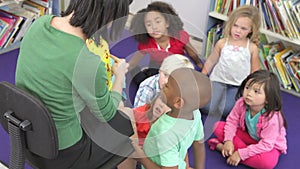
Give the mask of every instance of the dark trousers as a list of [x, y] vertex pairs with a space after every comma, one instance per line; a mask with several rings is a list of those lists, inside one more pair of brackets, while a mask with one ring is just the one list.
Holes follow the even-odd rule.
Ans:
[[131, 140], [129, 138], [133, 133], [133, 131], [130, 120], [125, 114], [118, 110], [115, 117], [108, 122], [100, 122], [92, 113], [87, 110], [89, 109], [85, 109], [80, 113], [81, 119], [81, 123], [84, 130], [82, 138], [78, 142], [72, 146], [68, 148], [63, 150], [59, 150], [58, 158], [54, 159], [46, 159], [27, 152], [26, 158], [31, 162], [27, 162], [30, 163], [38, 168], [45, 169], [113, 169], [120, 163], [128, 157], [134, 150], [131, 144]]

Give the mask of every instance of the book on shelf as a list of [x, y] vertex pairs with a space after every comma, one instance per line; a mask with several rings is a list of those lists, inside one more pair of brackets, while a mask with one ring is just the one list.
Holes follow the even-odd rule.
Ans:
[[266, 59], [267, 55], [266, 52], [267, 54], [269, 50], [267, 51], [264, 50], [264, 45], [268, 45], [268, 41], [266, 35], [264, 34], [260, 34], [260, 40], [259, 51], [259, 55], [261, 66], [261, 68], [269, 70], [268, 64]]
[[[300, 52], [297, 53], [287, 57], [285, 61], [285, 65], [289, 76], [294, 88], [297, 92], [300, 92], [300, 79], [298, 75], [297, 77], [297, 70], [295, 70], [292, 68], [292, 64], [296, 64], [294, 63], [296, 62], [290, 61], [297, 58], [298, 56], [298, 64], [300, 68]], [[298, 71], [300, 70], [298, 67]]]
[[0, 10], [0, 19], [8, 23], [9, 25], [7, 29], [3, 34], [1, 37], [0, 42], [0, 47], [2, 48], [5, 44], [5, 43], [9, 37], [14, 28], [15, 24], [18, 22], [19, 18], [13, 15], [11, 15], [8, 13], [2, 10]]
[[266, 58], [266, 56], [262, 49], [259, 49], [259, 55], [261, 68], [268, 70], [269, 70], [269, 68]]
[[268, 8], [269, 8], [270, 13], [272, 17], [270, 18], [274, 20], [274, 22], [273, 20], [276, 32], [282, 35], [285, 35], [284, 30], [284, 28], [282, 26], [281, 20], [280, 20], [276, 11], [277, 11], [274, 6], [273, 2], [270, 0], [265, 0]]
[[7, 6], [3, 10], [7, 11], [16, 15], [21, 16], [24, 18], [24, 21], [20, 27], [13, 40], [12, 43], [14, 43], [22, 40], [23, 37], [26, 32], [35, 19], [36, 19], [40, 16], [38, 14], [33, 12], [29, 10], [27, 10], [21, 7], [20, 5], [16, 4], [11, 4]]
[[291, 5], [291, 1], [283, 0], [282, 1], [282, 2], [288, 16], [288, 18], [291, 24], [291, 30], [293, 34], [294, 38], [299, 39], [300, 37], [300, 35], [298, 29], [295, 24], [292, 18], [290, 11]]
[[39, 14], [39, 16], [44, 16], [42, 15], [46, 14], [46, 12], [47, 8], [36, 3], [28, 0], [27, 0], [23, 2], [22, 7], [28, 10], [30, 10]]
[[274, 17], [271, 10], [272, 10], [269, 6], [267, 2], [269, 0], [265, 0], [263, 4], [265, 9], [266, 9], [266, 13], [267, 13], [266, 17], [269, 18], [270, 23], [271, 27], [271, 30], [276, 33], [279, 33], [279, 30], [277, 25], [276, 25]]
[[[34, 3], [43, 7], [44, 7], [44, 14], [52, 14], [53, 12], [53, 3], [52, 1], [54, 0], [30, 0], [28, 1], [34, 2]], [[61, 3], [57, 3], [60, 1], [56, 1], [55, 5], [56, 4], [60, 4]]]
[[[1, 21], [4, 21], [9, 24], [7, 28], [1, 37], [0, 42], [0, 48], [5, 48], [9, 46], [11, 44], [20, 41], [32, 23], [36, 18], [40, 16], [41, 12], [37, 13], [27, 9], [28, 8], [23, 8], [23, 4], [27, 3], [28, 2], [26, 1], [21, 4], [11, 3], [1, 7], [0, 12]], [[28, 1], [30, 3], [34, 3]]]
[[[300, 57], [300, 53], [296, 54], [294, 54], [295, 52], [291, 49], [293, 48], [289, 47], [285, 49], [283, 43], [278, 41], [279, 42], [276, 42], [268, 43], [267, 40], [262, 40], [265, 38], [261, 37], [262, 41], [264, 41], [260, 44], [259, 55], [261, 60], [262, 68], [264, 68], [276, 74], [283, 88], [290, 90], [294, 88], [296, 92], [299, 92], [300, 86], [300, 78], [297, 79], [295, 62], [291, 62], [291, 57], [295, 61], [297, 57], [295, 56], [298, 56], [298, 63], [300, 63]], [[298, 66], [298, 71], [300, 67], [300, 64]], [[294, 67], [294, 69], [291, 68]], [[264, 65], [262, 64], [265, 63]]]
[[29, 0], [35, 3], [45, 7], [48, 8], [49, 8], [51, 3], [50, 4], [50, 0]]
[[275, 64], [279, 74], [279, 78], [281, 79], [283, 83], [283, 87], [286, 89], [291, 90], [292, 85], [290, 80], [288, 76], [287, 77], [287, 72], [286, 72], [282, 61], [282, 57], [284, 57], [286, 55], [290, 55], [294, 53], [291, 47], [289, 47], [285, 49], [284, 50], [279, 52], [275, 54], [274, 58]]
[[288, 60], [290, 65], [291, 65], [293, 71], [297, 79], [300, 81], [300, 53], [298, 53], [289, 58], [289, 60]]
[[292, 0], [292, 4], [294, 5], [298, 5], [296, 4], [300, 3], [300, 0]]
[[291, 16], [292, 20], [295, 25], [296, 30], [297, 29], [298, 37], [299, 39], [300, 33], [299, 35], [300, 29], [300, 16], [299, 12], [296, 7], [297, 6], [291, 6], [290, 11]]
[[214, 29], [215, 28], [211, 28], [208, 32], [207, 36], [206, 47], [205, 52], [206, 50], [205, 54], [205, 58], [208, 58], [209, 54], [210, 55], [212, 48], [212, 42]]
[[0, 0], [0, 4], [1, 6], [13, 3], [18, 3], [21, 1], [19, 0]]
[[228, 0], [223, 0], [222, 5], [221, 3], [221, 7], [219, 13], [222, 13], [223, 15], [224, 11], [225, 5], [227, 1], [230, 1]]
[[251, 0], [246, 0], [245, 3], [247, 5], [251, 5]]
[[256, 7], [258, 7], [259, 3], [259, 0], [253, 0], [252, 5]]
[[273, 7], [275, 11], [279, 22], [282, 29], [282, 32], [281, 32], [283, 36], [288, 37], [290, 38], [291, 36], [290, 25], [291, 25], [288, 18], [287, 14], [283, 5], [281, 1], [282, 0], [271, 0], [271, 1], [273, 5]]
[[214, 26], [208, 31], [208, 33], [206, 45], [206, 50], [205, 57], [207, 58], [209, 56], [213, 49], [216, 42], [221, 38], [222, 34], [222, 25], [220, 24], [218, 24]]
[[9, 23], [8, 23], [0, 18], [0, 38], [1, 38], [8, 28], [9, 27]]
[[220, 13], [222, 4], [223, 4], [223, 0], [216, 0], [216, 4], [215, 9], [216, 12]]
[[9, 46], [13, 41], [17, 33], [24, 22], [24, 18], [22, 16], [18, 16], [17, 19], [17, 20], [14, 25], [12, 30], [9, 34], [9, 35], [4, 43], [5, 44], [1, 47], [4, 48], [5, 48]]
[[5, 48], [16, 42], [21, 41], [27, 31], [34, 20], [41, 16], [45, 14], [52, 14], [52, 5], [62, 4], [57, 1], [53, 2], [53, 0], [1, 0], [0, 5], [0, 49]]
[[238, 3], [237, 0], [233, 0], [233, 5], [232, 10], [236, 9], [238, 7]]
[[246, 0], [240, 0], [240, 5], [238, 6], [242, 6], [246, 4]]
[[266, 7], [265, 3], [261, 0], [259, 4], [259, 7], [262, 13], [261, 14], [262, 19], [263, 17], [262, 22], [265, 27], [262, 27], [268, 30], [272, 29], [271, 28], [271, 20], [270, 22]]
[[290, 38], [294, 38], [292, 25], [289, 19], [288, 13], [287, 13], [285, 8], [281, 0], [278, 0], [274, 1], [274, 3], [275, 8], [278, 12], [278, 14], [281, 19], [282, 24], [284, 28], [284, 33], [286, 37]]
[[223, 14], [226, 15], [228, 15], [229, 14], [230, 6], [234, 5], [233, 4], [233, 0], [227, 0], [225, 5], [224, 8]]
[[261, 49], [264, 53], [266, 57], [265, 57], [267, 64], [268, 70], [276, 74], [279, 80], [283, 87], [284, 82], [283, 81], [280, 77], [279, 71], [276, 66], [274, 57], [276, 54], [284, 49], [282, 42], [273, 42], [268, 44], [263, 44], [261, 48]]
[[280, 75], [275, 63], [274, 57], [271, 57], [269, 54], [266, 58], [268, 65], [269, 71], [274, 73], [278, 77], [278, 81], [279, 80], [281, 85], [284, 86], [284, 82], [283, 81], [281, 77], [280, 79]]

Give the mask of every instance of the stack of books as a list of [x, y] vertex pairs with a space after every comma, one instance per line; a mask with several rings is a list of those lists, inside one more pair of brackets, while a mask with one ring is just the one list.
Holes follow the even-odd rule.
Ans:
[[282, 43], [283, 42], [275, 42], [271, 43], [262, 43], [260, 49], [260, 59], [263, 66], [263, 68], [275, 73], [279, 79], [281, 83], [282, 87], [288, 90], [294, 89], [295, 91], [300, 92], [300, 51], [296, 52], [292, 47], [287, 47], [286, 49]]
[[17, 42], [21, 41], [24, 35], [30, 26], [34, 21], [37, 18], [45, 14], [51, 13], [51, 0], [25, 0], [25, 1], [18, 3], [11, 3], [7, 5], [1, 7], [0, 12], [0, 48], [5, 48], [16, 42]]

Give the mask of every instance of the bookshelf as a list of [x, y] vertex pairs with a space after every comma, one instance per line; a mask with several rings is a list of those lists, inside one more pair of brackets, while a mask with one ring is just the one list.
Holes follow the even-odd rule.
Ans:
[[19, 48], [20, 46], [20, 42], [17, 42], [13, 44], [6, 48], [0, 49], [0, 58], [2, 53], [3, 54], [11, 51]]
[[[19, 0], [3, 0], [1, 1], [0, 2], [0, 7], [3, 6], [4, 6], [14, 3], [18, 3], [21, 1]], [[23, 1], [24, 0], [22, 0], [22, 1]]]
[[[296, 45], [300, 45], [300, 39], [291, 39], [280, 34], [272, 32], [272, 31], [262, 28], [260, 28], [260, 32], [270, 37], [275, 38], [278, 40], [281, 40], [288, 43]], [[225, 21], [227, 20], [228, 16], [218, 13], [214, 11], [210, 12], [209, 11], [209, 16], [220, 20]]]
[[[44, 14], [49, 14], [60, 15], [61, 11], [63, 11], [66, 5], [68, 5], [69, 1], [70, 0], [28, 0], [34, 2], [39, 3], [38, 1], [40, 1], [40, 3], [45, 9], [48, 12]], [[23, 8], [25, 8], [23, 5], [23, 3], [27, 0], [0, 0], [0, 8], [4, 10], [5, 10], [13, 5], [17, 5]], [[20, 41], [16, 41], [5, 47], [0, 47], [0, 58], [2, 54], [6, 53], [19, 48], [21, 43]], [[28, 25], [31, 25], [32, 21], [31, 23]], [[28, 10], [30, 9], [25, 9]], [[18, 15], [17, 13], [16, 15]]]
[[[276, 33], [268, 29], [264, 28], [263, 29], [263, 25], [260, 29], [260, 33], [266, 35], [268, 42], [272, 42], [279, 41], [283, 42], [283, 43], [286, 47], [291, 46], [292, 46], [294, 50], [300, 50], [300, 38], [292, 38], [294, 39], [281, 35], [283, 34]], [[221, 0], [212, 0], [210, 5], [210, 9], [208, 14], [208, 18], [207, 31], [215, 25], [221, 23], [221, 24], [228, 19], [228, 16], [220, 13], [216, 11], [215, 10], [218, 2], [223, 1]], [[300, 93], [293, 89], [287, 89], [283, 87], [281, 87], [281, 90], [288, 93], [296, 96], [300, 98]], [[203, 48], [204, 54], [206, 51], [205, 47], [207, 42], [205, 42], [205, 44]], [[236, 0], [232, 0], [230, 1], [234, 1]], [[257, 1], [255, 2], [259, 2], [261, 1]]]

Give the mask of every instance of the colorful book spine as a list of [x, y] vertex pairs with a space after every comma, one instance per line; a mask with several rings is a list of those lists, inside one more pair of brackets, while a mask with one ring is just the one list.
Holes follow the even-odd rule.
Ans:
[[284, 69], [283, 64], [281, 60], [281, 56], [285, 53], [290, 51], [291, 50], [293, 49], [290, 47], [288, 48], [287, 48], [280, 52], [275, 55], [274, 58], [275, 64], [279, 74], [279, 79], [280, 77], [283, 83], [283, 87], [286, 89], [290, 89], [289, 90], [291, 89], [291, 84], [288, 79], [288, 77], [287, 77]]
[[286, 59], [286, 67], [290, 77], [292, 83], [294, 88], [297, 92], [300, 92], [300, 79], [298, 79], [296, 73], [295, 74], [291, 65], [290, 60], [290, 59], [294, 57], [294, 56], [298, 56], [300, 55], [300, 51], [299, 53], [297, 53], [291, 56]]

